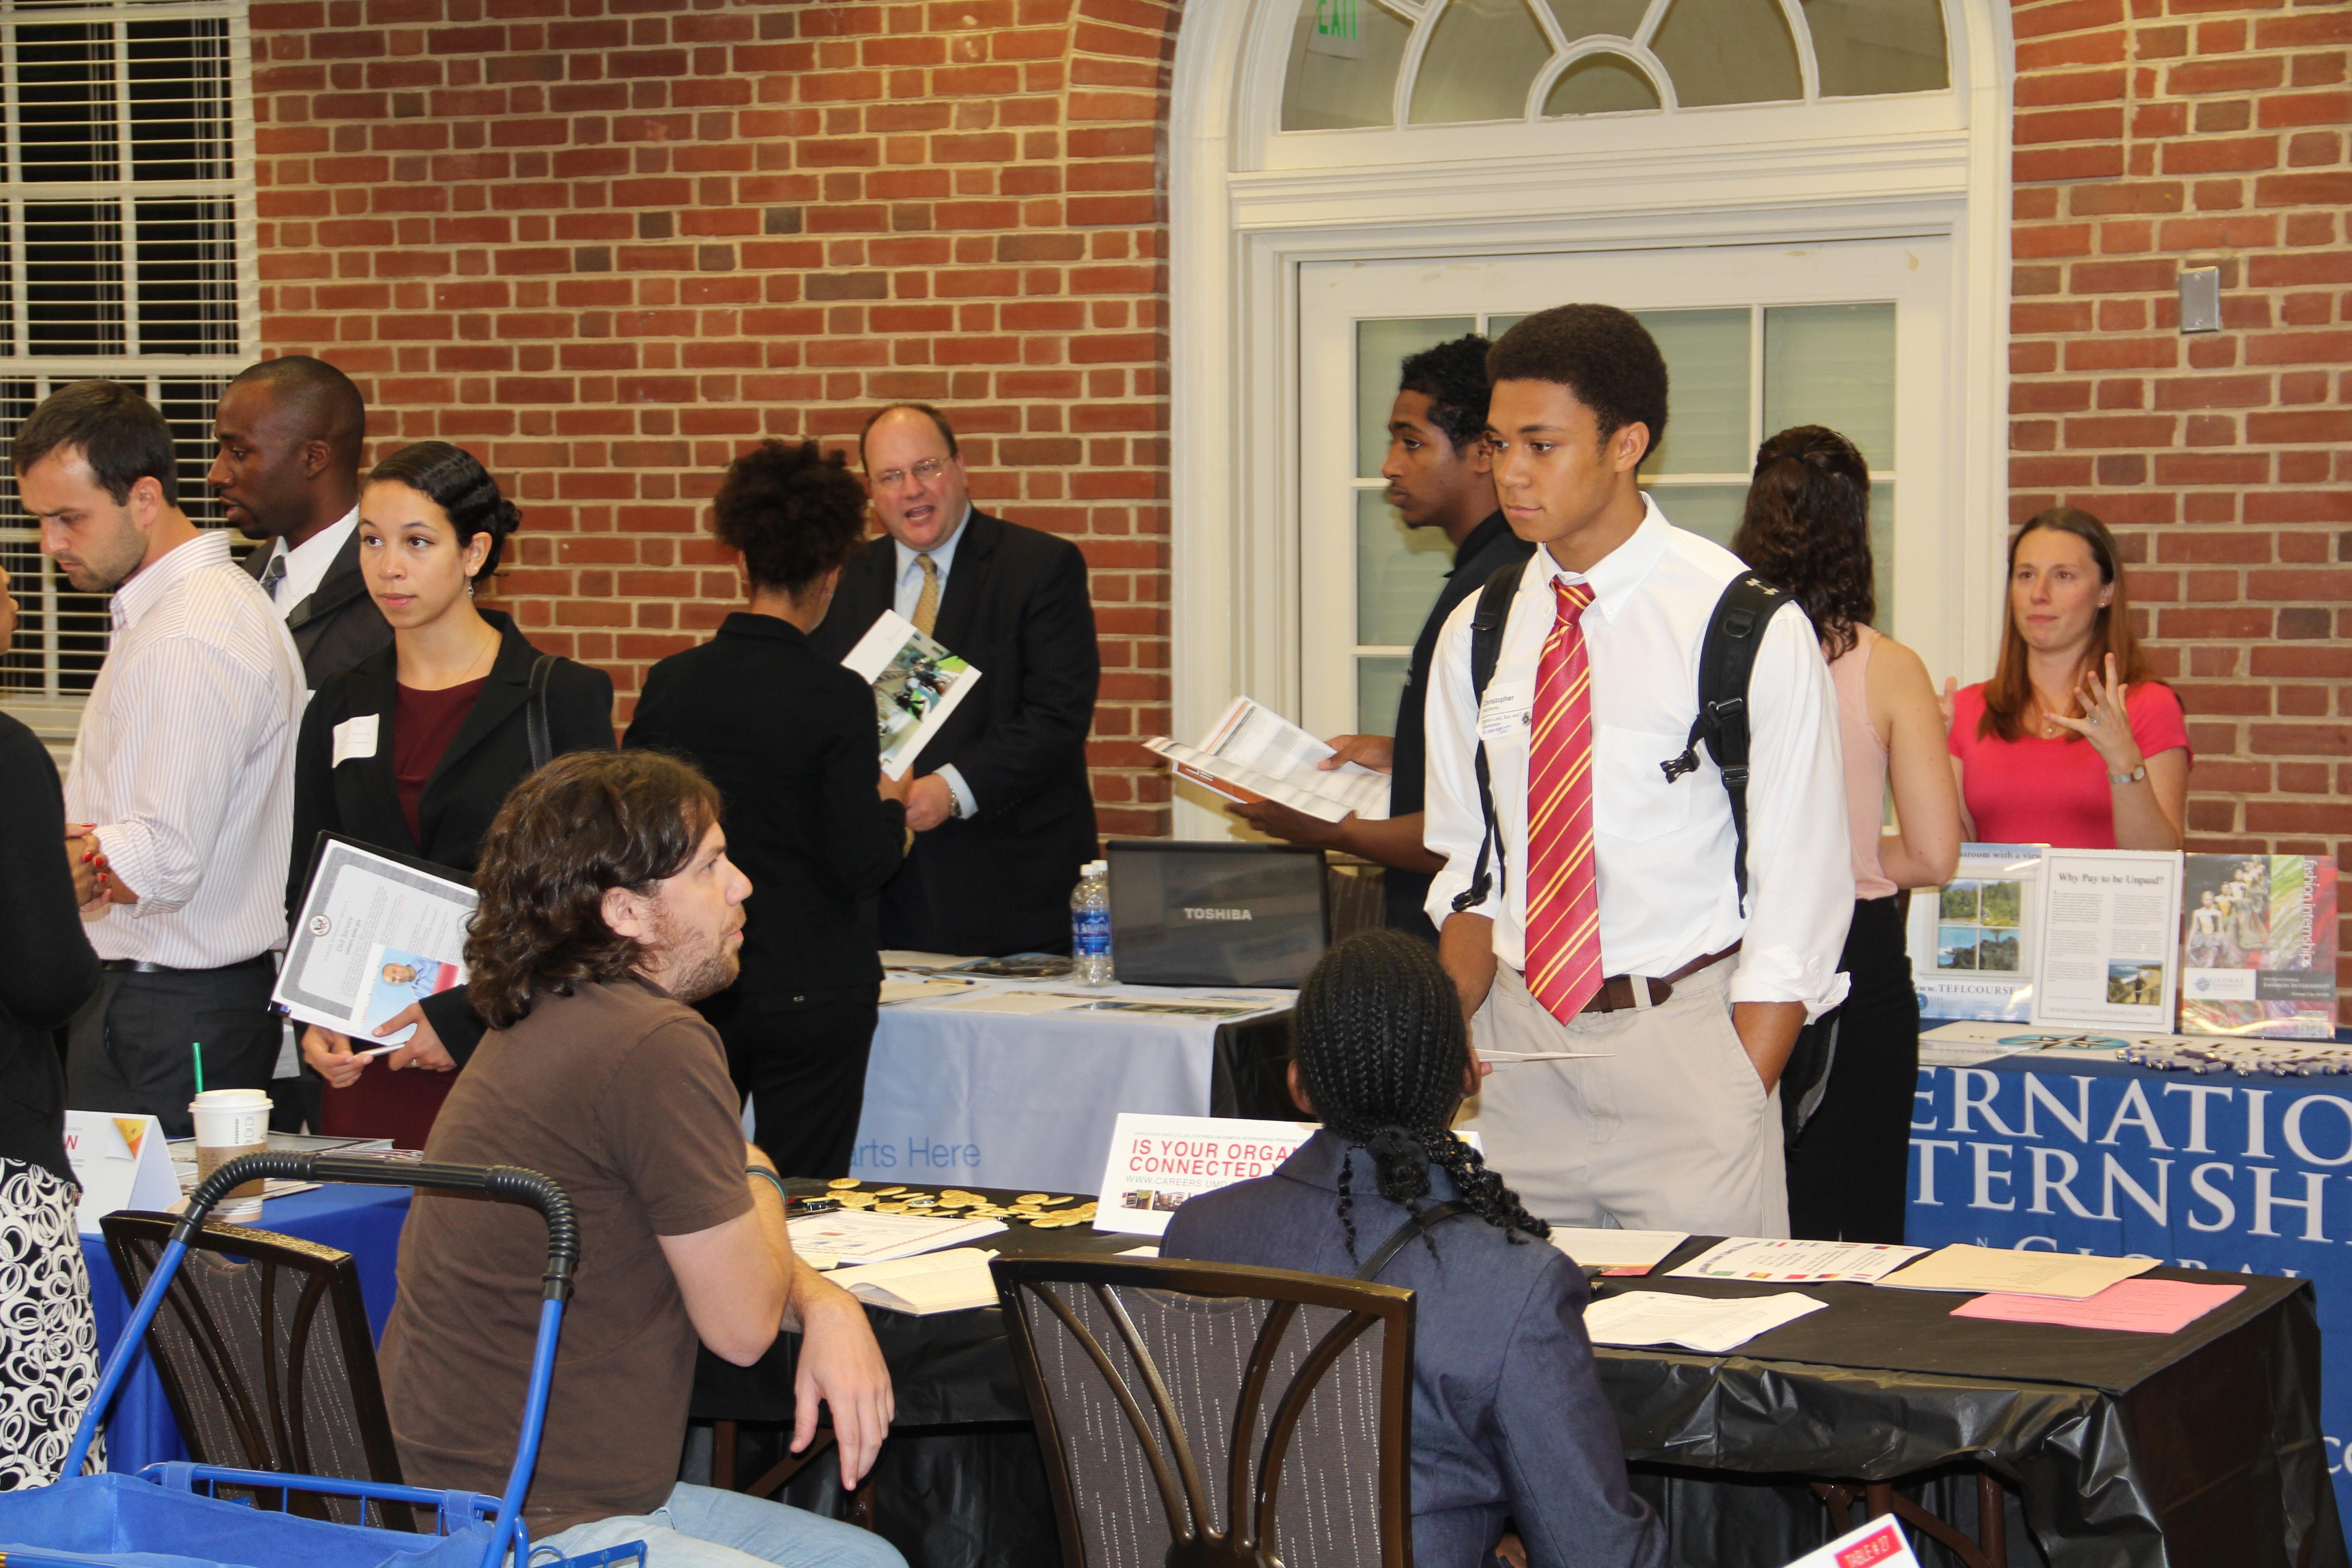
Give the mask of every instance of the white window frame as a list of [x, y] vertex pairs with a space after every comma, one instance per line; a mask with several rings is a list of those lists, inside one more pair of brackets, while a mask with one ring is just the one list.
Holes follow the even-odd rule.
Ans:
[[[1962, 566], [1939, 637], [1918, 649], [1937, 678], [1989, 666], [1997, 638], [2007, 490], [2005, 438], [2010, 113], [2014, 56], [2006, 6], [1994, 0], [1945, 0], [1953, 88], [1949, 93], [1687, 110], [1679, 112], [1391, 129], [1280, 132], [1279, 104], [1296, 15], [1295, 0], [1212, 0], [1189, 10], [1178, 39], [1171, 111], [1173, 724], [1180, 737], [1199, 733], [1238, 691], [1297, 716], [1302, 694], [1297, 268], [1307, 262], [1938, 237], [1950, 242], [1956, 391], [1948, 470], [1957, 479]], [[1179, 798], [1179, 837], [1222, 834], [1213, 813]], [[1446, 314], [1442, 298], [1399, 301], [1398, 314]]]
[[[9, 271], [16, 282], [13, 353], [0, 358], [0, 383], [31, 382], [37, 397], [77, 378], [101, 377], [137, 385], [152, 400], [162, 382], [226, 381], [252, 362], [260, 333], [251, 42], [247, 0], [125, 0], [120, 4], [21, 10], [0, 5], [0, 33], [20, 26], [206, 17], [226, 20], [230, 88], [232, 176], [226, 193], [218, 181], [134, 182], [127, 156], [118, 181], [88, 184], [21, 181], [18, 176], [19, 139], [9, 136], [5, 163], [0, 165], [0, 199], [9, 206]], [[33, 354], [27, 352], [29, 318], [25, 289], [26, 236], [20, 210], [23, 200], [106, 200], [128, 194], [146, 199], [227, 195], [233, 202], [237, 346], [231, 353]], [[72, 589], [46, 562], [38, 578], [18, 573], [12, 583], [20, 605], [39, 614], [42, 632], [19, 632], [15, 650], [41, 649], [43, 679], [38, 689], [0, 688], [0, 703], [53, 743], [70, 741], [85, 696], [67, 689], [60, 661], [59, 603]], [[0, 541], [37, 543], [37, 531], [20, 514], [0, 517]], [[200, 468], [191, 494], [188, 458], [183, 458], [182, 502], [194, 515], [204, 511]], [[0, 51], [0, 68], [8, 77], [6, 103], [16, 103], [13, 49]], [[128, 296], [125, 345], [136, 347], [136, 298]], [[136, 231], [123, 237], [127, 264], [135, 268]], [[119, 125], [128, 123], [128, 102], [118, 99]]]

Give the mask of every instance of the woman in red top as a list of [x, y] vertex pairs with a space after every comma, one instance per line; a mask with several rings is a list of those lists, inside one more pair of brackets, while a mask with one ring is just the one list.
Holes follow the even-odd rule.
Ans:
[[2167, 850], [2180, 848], [2190, 753], [2179, 700], [2156, 679], [2132, 633], [2115, 541], [2101, 520], [2075, 508], [2045, 510], [2027, 521], [2011, 542], [2003, 646], [1994, 678], [1952, 695], [1948, 740], [1971, 841], [2043, 844], [2063, 847]]

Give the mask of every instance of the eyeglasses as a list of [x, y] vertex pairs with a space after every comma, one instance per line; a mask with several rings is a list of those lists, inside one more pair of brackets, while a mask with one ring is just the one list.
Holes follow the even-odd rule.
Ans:
[[910, 469], [888, 469], [872, 477], [877, 489], [896, 489], [910, 476], [921, 484], [928, 484], [944, 471], [945, 458], [928, 458], [913, 464]]

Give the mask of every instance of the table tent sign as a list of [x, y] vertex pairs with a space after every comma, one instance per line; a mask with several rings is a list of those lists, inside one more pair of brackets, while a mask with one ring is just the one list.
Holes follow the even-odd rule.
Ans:
[[65, 1113], [64, 1139], [69, 1165], [82, 1192], [78, 1210], [78, 1230], [84, 1236], [100, 1235], [102, 1215], [125, 1209], [161, 1212], [170, 1210], [182, 1195], [160, 1122], [155, 1117], [69, 1110]]
[[[1162, 1237], [1174, 1212], [1189, 1196], [1271, 1174], [1319, 1129], [1320, 1123], [1121, 1112], [1118, 1117], [1100, 1181], [1096, 1230]], [[1457, 1134], [1473, 1148], [1484, 1147], [1474, 1130]]]

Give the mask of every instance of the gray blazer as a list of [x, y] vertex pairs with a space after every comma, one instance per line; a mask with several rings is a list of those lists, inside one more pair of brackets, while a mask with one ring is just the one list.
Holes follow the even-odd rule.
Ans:
[[[359, 563], [356, 533], [344, 543], [313, 593], [283, 613], [304, 668], [307, 687], [314, 691], [333, 676], [350, 668], [393, 642], [393, 631], [367, 591]], [[247, 552], [242, 564], [257, 582], [275, 543], [263, 542]]]
[[[1472, 1214], [1442, 1222], [1426, 1233], [1437, 1254], [1414, 1239], [1384, 1268], [1379, 1281], [1416, 1292], [1412, 1495], [1416, 1568], [1485, 1568], [1508, 1519], [1525, 1542], [1532, 1568], [1654, 1568], [1665, 1560], [1664, 1527], [1629, 1489], [1617, 1422], [1601, 1392], [1580, 1315], [1590, 1297], [1580, 1271], [1555, 1247], [1523, 1237], [1514, 1239]], [[1349, 1150], [1356, 1244], [1351, 1257], [1337, 1207], [1342, 1142], [1320, 1131], [1273, 1175], [1192, 1197], [1171, 1217], [1160, 1256], [1349, 1276], [1409, 1215], [1380, 1196], [1368, 1153]], [[1433, 1168], [1430, 1204], [1458, 1195], [1444, 1171]]]

